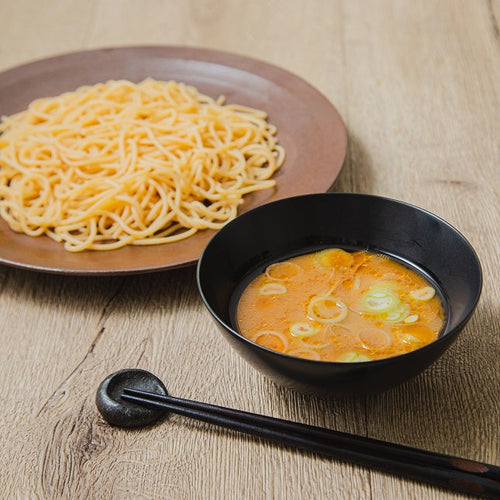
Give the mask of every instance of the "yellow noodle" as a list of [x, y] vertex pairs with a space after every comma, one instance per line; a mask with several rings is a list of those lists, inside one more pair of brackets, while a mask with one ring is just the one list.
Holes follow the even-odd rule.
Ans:
[[123, 80], [82, 87], [73, 92], [33, 101], [25, 111], [1, 119], [0, 127], [0, 214], [13, 230], [35, 236], [44, 234], [64, 244], [65, 249], [75, 252], [87, 249], [109, 250], [128, 245], [150, 245], [179, 241], [207, 228], [218, 229], [235, 217], [243, 196], [257, 190], [272, 188], [276, 184], [272, 177], [284, 160], [284, 151], [277, 141], [275, 127], [268, 123], [265, 112], [238, 105], [224, 105], [224, 98], [213, 99], [182, 83], [146, 79], [138, 84]]

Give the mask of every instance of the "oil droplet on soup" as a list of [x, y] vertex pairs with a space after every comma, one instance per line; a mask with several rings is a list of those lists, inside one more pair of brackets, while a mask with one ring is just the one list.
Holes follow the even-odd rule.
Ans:
[[272, 264], [249, 284], [240, 297], [236, 313], [237, 325], [241, 334], [264, 347], [294, 356], [317, 360], [343, 362], [361, 362], [399, 355], [419, 348], [435, 340], [444, 325], [444, 308], [434, 288], [424, 277], [385, 255], [365, 252], [347, 252], [337, 247], [303, 255]]

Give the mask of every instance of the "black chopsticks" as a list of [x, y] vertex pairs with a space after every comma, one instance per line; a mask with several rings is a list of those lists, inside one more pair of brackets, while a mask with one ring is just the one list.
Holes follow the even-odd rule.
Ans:
[[337, 459], [347, 461], [411, 479], [436, 485], [444, 488], [485, 498], [500, 498], [500, 467], [466, 459], [440, 454], [331, 430], [195, 401], [125, 388], [121, 396], [123, 400], [152, 408], [159, 408], [202, 421], [287, 445], [314, 452]]

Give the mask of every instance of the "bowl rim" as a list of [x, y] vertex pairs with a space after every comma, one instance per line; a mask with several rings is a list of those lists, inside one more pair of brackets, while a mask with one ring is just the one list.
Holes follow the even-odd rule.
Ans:
[[[233, 337], [249, 346], [287, 360], [296, 360], [303, 363], [318, 366], [371, 366], [384, 364], [390, 360], [403, 359], [408, 359], [434, 349], [434, 346], [449, 342], [462, 330], [474, 312], [481, 296], [483, 285], [483, 273], [481, 263], [477, 253], [472, 245], [460, 231], [444, 219], [428, 210], [404, 201], [384, 196], [372, 194], [343, 192], [325, 192], [323, 193], [312, 193], [294, 196], [272, 201], [254, 208], [240, 215], [230, 221], [211, 238], [203, 250], [196, 267], [196, 280], [199, 293], [205, 306], [219, 325]], [[294, 199], [317, 198], [320, 197], [336, 197], [373, 199], [404, 206], [422, 213], [447, 227], [467, 246], [477, 266], [478, 287], [465, 315], [452, 329], [448, 330], [446, 325], [442, 335], [430, 343], [406, 353], [373, 360], [353, 362], [348, 363], [335, 361], [313, 360], [283, 353], [270, 349], [248, 339], [227, 323], [215, 312], [209, 303], [203, 291], [201, 273], [204, 262], [205, 255], [212, 243], [233, 226], [245, 219], [252, 216], [255, 212], [272, 209], [274, 205], [292, 202]]]

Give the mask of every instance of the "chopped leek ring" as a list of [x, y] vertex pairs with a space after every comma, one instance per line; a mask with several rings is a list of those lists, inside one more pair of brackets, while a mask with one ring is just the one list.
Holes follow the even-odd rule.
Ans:
[[343, 354], [335, 361], [340, 362], [364, 362], [372, 360], [369, 356], [362, 354], [350, 351]]
[[300, 273], [302, 269], [298, 264], [291, 262], [285, 262], [272, 263], [267, 267], [265, 273], [268, 278], [272, 280], [276, 280], [280, 281], [291, 280], [297, 277]]
[[427, 286], [420, 289], [412, 291], [410, 294], [412, 298], [416, 300], [425, 301], [432, 299], [435, 295], [435, 293], [436, 293], [434, 288], [429, 286]]
[[287, 289], [283, 284], [279, 283], [265, 283], [259, 290], [260, 294], [265, 295], [278, 295], [283, 294], [287, 292]]
[[315, 256], [318, 263], [322, 266], [326, 268], [347, 269], [352, 265], [354, 259], [351, 253], [350, 253], [338, 248], [330, 248], [317, 252]]
[[318, 332], [318, 329], [313, 327], [311, 324], [304, 322], [299, 322], [290, 326], [290, 331], [292, 336], [300, 338], [305, 338], [310, 337], [314, 335]]
[[366, 328], [359, 332], [359, 338], [363, 344], [367, 349], [375, 349], [380, 350], [386, 348], [392, 344], [392, 338], [390, 334], [384, 330], [377, 328]]
[[288, 341], [286, 337], [282, 334], [278, 332], [270, 330], [262, 330], [264, 331], [259, 331], [256, 335], [251, 338], [252, 341], [256, 343], [265, 347], [271, 348], [271, 349], [280, 351], [279, 347], [274, 346], [274, 347], [269, 346], [269, 341], [265, 345], [258, 340], [263, 337], [273, 337], [280, 340], [283, 345], [281, 351], [286, 351], [288, 348]]
[[377, 313], [393, 311], [400, 303], [399, 297], [394, 293], [385, 289], [377, 289], [370, 289], [362, 298], [362, 305], [366, 311]]
[[413, 315], [408, 316], [402, 321], [407, 324], [414, 323], [417, 321], [418, 321], [419, 317], [417, 314], [413, 314]]
[[308, 306], [308, 314], [309, 318], [322, 323], [329, 324], [337, 323], [343, 320], [347, 316], [348, 310], [347, 306], [340, 300], [329, 295], [330, 296], [316, 296], [311, 299]]
[[409, 306], [406, 304], [400, 304], [395, 310], [388, 313], [386, 318], [385, 319], [390, 322], [396, 322], [405, 321], [405, 320], [408, 316], [410, 311]]
[[423, 341], [413, 335], [409, 334], [406, 334], [401, 337], [401, 338], [404, 343], [409, 344], [421, 344], [424, 342]]

